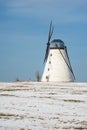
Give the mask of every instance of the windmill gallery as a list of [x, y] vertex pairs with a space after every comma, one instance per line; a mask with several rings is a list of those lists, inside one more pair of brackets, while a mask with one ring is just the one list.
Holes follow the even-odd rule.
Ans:
[[59, 39], [55, 39], [51, 41], [50, 41], [53, 33], [53, 29], [54, 29], [51, 21], [50, 26], [50, 28], [48, 38], [47, 46], [44, 60], [45, 65], [41, 81], [44, 82], [71, 82], [75, 81], [75, 77], [73, 72], [69, 58], [66, 45], [65, 45], [63, 41]]

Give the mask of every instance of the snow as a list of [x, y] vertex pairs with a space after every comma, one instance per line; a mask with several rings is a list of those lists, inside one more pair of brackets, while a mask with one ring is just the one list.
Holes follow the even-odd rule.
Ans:
[[10, 83], [0, 83], [0, 130], [58, 130], [65, 130], [82, 129], [87, 130], [87, 83], [51, 83], [33, 82], [14, 82]]

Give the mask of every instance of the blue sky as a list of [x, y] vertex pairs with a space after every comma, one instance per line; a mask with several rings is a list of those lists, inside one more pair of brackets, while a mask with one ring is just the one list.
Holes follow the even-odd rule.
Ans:
[[51, 20], [53, 21], [54, 28], [54, 32], [52, 38], [53, 39], [58, 38], [63, 40], [67, 46], [69, 55], [73, 70], [75, 74], [77, 81], [87, 81], [87, 27], [87, 0], [34, 0], [0, 0], [0, 81], [14, 81], [17, 77], [22, 80], [24, 80], [35, 79], [36, 75], [36, 72], [39, 71], [41, 76], [44, 68], [43, 61], [45, 53], [47, 38], [49, 29], [49, 25]]

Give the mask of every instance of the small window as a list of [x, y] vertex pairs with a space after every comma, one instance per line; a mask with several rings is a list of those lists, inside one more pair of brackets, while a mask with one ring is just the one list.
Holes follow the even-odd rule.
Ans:
[[50, 70], [48, 67], [48, 72]]
[[51, 64], [51, 61], [49, 61], [49, 64]]
[[52, 56], [52, 53], [49, 55]]
[[46, 76], [46, 79], [48, 79], [48, 76]]
[[47, 83], [49, 80], [49, 76], [46, 76]]

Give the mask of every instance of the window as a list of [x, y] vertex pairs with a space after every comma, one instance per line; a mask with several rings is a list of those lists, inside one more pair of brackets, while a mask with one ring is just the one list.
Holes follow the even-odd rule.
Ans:
[[46, 76], [47, 83], [49, 80], [49, 76]]
[[51, 61], [49, 61], [49, 64], [51, 64]]
[[48, 67], [48, 72], [50, 70]]
[[49, 55], [52, 56], [52, 53]]

